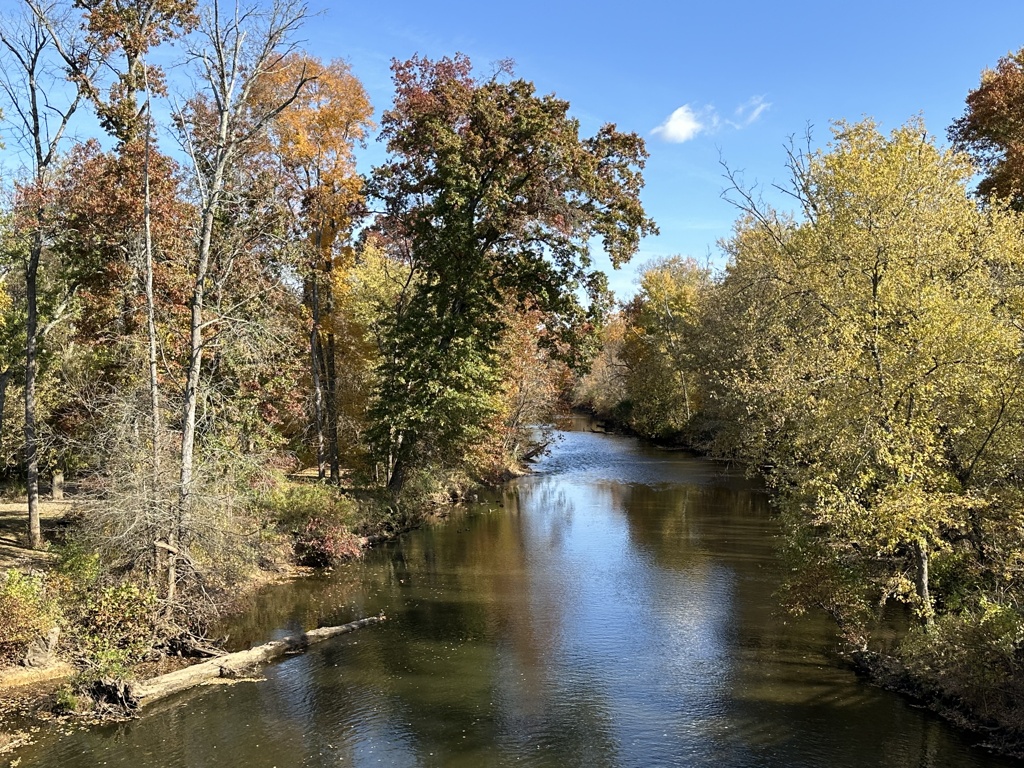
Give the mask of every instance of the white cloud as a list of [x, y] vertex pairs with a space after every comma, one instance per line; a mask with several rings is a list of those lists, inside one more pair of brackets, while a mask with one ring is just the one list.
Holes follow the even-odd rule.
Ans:
[[681, 143], [691, 140], [700, 133], [717, 124], [717, 117], [712, 110], [705, 108], [700, 115], [692, 109], [689, 104], [685, 104], [673, 112], [662, 124], [652, 130], [652, 135], [657, 135], [670, 142]]
[[706, 106], [698, 111], [686, 103], [677, 109], [660, 125], [653, 129], [651, 133], [671, 143], [682, 143], [690, 140], [702, 133], [712, 132], [723, 124], [737, 130], [741, 130], [755, 123], [771, 105], [763, 96], [755, 96], [736, 108], [733, 113], [734, 119], [721, 119], [713, 106]]
[[771, 103], [765, 101], [764, 96], [755, 96], [735, 109], [734, 114], [736, 121], [730, 121], [730, 125], [738, 129], [741, 129], [750, 125], [757, 121], [762, 115], [767, 110], [771, 107]]

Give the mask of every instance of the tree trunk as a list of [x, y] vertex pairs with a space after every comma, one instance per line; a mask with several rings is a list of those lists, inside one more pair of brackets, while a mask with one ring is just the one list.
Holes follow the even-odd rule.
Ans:
[[0, 455], [2, 455], [2, 444], [3, 436], [4, 416], [6, 401], [7, 390], [13, 373], [13, 364], [0, 373]]
[[[181, 538], [178, 534], [189, 518], [192, 501], [194, 470], [194, 452], [199, 391], [203, 352], [203, 307], [206, 275], [208, 267], [214, 217], [214, 211], [211, 207], [204, 215], [201, 240], [190, 311], [190, 355], [184, 396], [182, 437], [180, 457], [179, 492], [176, 518], [172, 524], [167, 542], [173, 547], [180, 546]], [[171, 549], [169, 559], [167, 586], [169, 598], [173, 598], [173, 585], [176, 580], [176, 554]]]
[[310, 360], [313, 391], [313, 400], [314, 420], [316, 432], [316, 446], [318, 473], [318, 479], [323, 480], [326, 475], [325, 463], [326, 453], [325, 426], [325, 408], [323, 384], [321, 375], [322, 363], [322, 351], [320, 343], [320, 310], [318, 278], [315, 269], [311, 279], [311, 285], [309, 293], [310, 308], [312, 317], [312, 326], [310, 334]]
[[155, 315], [154, 280], [154, 258], [153, 254], [150, 167], [152, 121], [150, 113], [150, 99], [147, 79], [146, 87], [147, 93], [146, 107], [147, 115], [143, 172], [144, 202], [143, 217], [145, 264], [145, 282], [147, 321], [147, 329], [149, 353], [148, 357], [152, 438], [152, 478], [154, 493], [156, 493], [160, 466], [160, 440], [161, 426], [158, 369], [158, 351]]
[[[176, 567], [178, 552], [184, 545], [182, 532], [187, 526], [191, 511], [194, 475], [194, 451], [196, 432], [196, 422], [203, 355], [203, 314], [206, 279], [209, 267], [214, 224], [223, 188], [224, 163], [222, 162], [215, 171], [203, 217], [195, 272], [190, 315], [190, 354], [183, 405], [183, 418], [177, 514], [168, 536], [168, 570], [167, 574], [168, 610], [171, 612], [177, 578]], [[226, 123], [222, 123], [221, 136], [227, 133]]]
[[408, 478], [409, 461], [407, 457], [408, 452], [407, 446], [412, 444], [412, 440], [405, 439], [408, 435], [401, 435], [398, 440], [393, 442], [394, 452], [387, 484], [387, 490], [396, 497], [402, 490]]
[[384, 621], [386, 617], [382, 615], [357, 620], [344, 625], [322, 628], [272, 641], [260, 646], [214, 658], [149, 680], [134, 684], [132, 688], [133, 697], [142, 706], [175, 693], [189, 689], [213, 679], [238, 677], [252, 672], [254, 668], [287, 654], [303, 651], [310, 645]]
[[929, 555], [926, 543], [919, 540], [914, 542], [915, 574], [915, 583], [917, 595], [920, 601], [922, 621], [926, 627], [932, 625], [934, 620], [934, 612], [930, 596], [929, 583]]
[[691, 420], [691, 409], [690, 404], [689, 389], [687, 381], [686, 373], [682, 371], [681, 376], [683, 389], [686, 421], [688, 425]]
[[160, 521], [165, 520], [166, 508], [161, 509], [167, 502], [161, 498], [160, 481], [162, 421], [161, 417], [158, 369], [158, 347], [155, 315], [154, 262], [152, 230], [152, 209], [150, 167], [152, 134], [151, 97], [147, 78], [145, 82], [146, 94], [146, 120], [143, 171], [143, 242], [145, 269], [144, 280], [146, 298], [150, 419], [151, 461], [148, 506], [157, 521], [157, 526], [152, 535], [158, 540], [154, 552], [154, 580], [157, 584], [164, 578], [165, 584], [166, 612], [172, 614], [175, 595], [176, 571], [174, 558], [177, 520], [173, 519], [166, 525], [161, 525]]
[[43, 234], [41, 230], [44, 213], [40, 209], [37, 213], [37, 230], [34, 234], [26, 268], [26, 299], [27, 303], [25, 375], [25, 457], [28, 515], [28, 538], [30, 549], [41, 549], [42, 539], [39, 508], [39, 480], [38, 447], [36, 416], [36, 382], [38, 367], [38, 321], [37, 288], [38, 268], [43, 246]]
[[327, 419], [328, 455], [330, 466], [330, 482], [335, 485], [340, 485], [340, 455], [338, 421], [338, 412], [336, 354], [335, 338], [333, 333], [327, 333], [326, 353], [327, 391], [326, 413]]

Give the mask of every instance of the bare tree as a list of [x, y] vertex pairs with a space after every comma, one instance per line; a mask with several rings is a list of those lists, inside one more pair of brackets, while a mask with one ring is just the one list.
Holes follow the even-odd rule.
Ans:
[[231, 193], [231, 172], [270, 121], [298, 96], [310, 79], [304, 71], [297, 73], [293, 88], [277, 103], [255, 106], [251, 97], [260, 78], [279, 67], [293, 46], [291, 38], [306, 17], [306, 5], [296, 0], [275, 0], [268, 9], [235, 3], [227, 13], [216, 0], [201, 10], [197, 35], [187, 43], [202, 88], [174, 116], [183, 144], [193, 163], [198, 201], [199, 217], [195, 257], [191, 267], [193, 281], [190, 304], [189, 355], [182, 404], [179, 494], [175, 527], [168, 539], [169, 562], [167, 575], [168, 605], [173, 605], [178, 560], [188, 557], [188, 543], [180, 540], [179, 532], [188, 529], [194, 505], [196, 427], [207, 332], [211, 323], [204, 313], [217, 221]]

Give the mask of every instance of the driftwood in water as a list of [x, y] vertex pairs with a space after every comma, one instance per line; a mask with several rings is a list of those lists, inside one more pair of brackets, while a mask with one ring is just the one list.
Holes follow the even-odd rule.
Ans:
[[527, 462], [531, 461], [547, 450], [552, 441], [549, 440], [535, 445], [522, 456], [522, 461]]
[[141, 706], [167, 696], [196, 686], [213, 679], [244, 676], [258, 666], [288, 653], [301, 652], [310, 645], [366, 626], [384, 621], [386, 617], [382, 616], [359, 619], [344, 625], [315, 629], [300, 635], [290, 636], [247, 650], [225, 655], [135, 684], [131, 690], [131, 697]]

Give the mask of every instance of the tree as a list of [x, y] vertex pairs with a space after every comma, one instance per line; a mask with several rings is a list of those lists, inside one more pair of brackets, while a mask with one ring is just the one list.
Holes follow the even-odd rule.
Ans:
[[967, 107], [966, 112], [951, 125], [948, 134], [955, 147], [970, 154], [977, 163], [984, 175], [978, 186], [978, 192], [985, 198], [1008, 198], [1015, 209], [1024, 211], [1024, 49], [1001, 58], [994, 69], [987, 69], [982, 72], [980, 86], [969, 93], [966, 99]]
[[732, 259], [715, 308], [723, 353], [708, 362], [719, 404], [733, 403], [732, 414], [746, 427], [740, 443], [748, 459], [768, 469], [786, 512], [792, 550], [802, 565], [802, 599], [825, 606], [840, 618], [851, 637], [863, 644], [866, 618], [889, 598], [909, 603], [925, 626], [933, 622], [937, 601], [932, 578], [937, 566], [946, 574], [964, 545], [980, 551], [992, 545], [998, 506], [992, 499], [995, 466], [1007, 466], [1006, 440], [1020, 431], [1020, 334], [1014, 317], [1024, 258], [1020, 219], [999, 205], [980, 210], [965, 191], [973, 169], [966, 156], [936, 148], [918, 120], [883, 136], [869, 120], [859, 124], [837, 124], [829, 151], [791, 154], [792, 193], [800, 204], [800, 219], [778, 214], [742, 192], [739, 202], [746, 214], [727, 247]]
[[[309, 55], [294, 53], [260, 80], [255, 100], [269, 105], [291, 100], [269, 125], [264, 159], [278, 168], [283, 178], [280, 193], [291, 207], [295, 234], [302, 244], [298, 267], [304, 282], [303, 299], [310, 316], [309, 349], [318, 471], [322, 480], [324, 476], [328, 464], [332, 483], [340, 482], [338, 420], [340, 411], [336, 333], [331, 318], [334, 306], [333, 285], [352, 261], [351, 230], [363, 213], [362, 179], [355, 173], [354, 145], [364, 140], [366, 130], [371, 127], [372, 108], [360, 82], [352, 75], [346, 62], [336, 60], [326, 65]], [[302, 75], [311, 81], [296, 97], [291, 99], [295, 80]]]
[[606, 125], [592, 138], [580, 138], [578, 121], [568, 116], [568, 103], [552, 96], [538, 96], [531, 82], [513, 78], [507, 63], [487, 79], [475, 77], [469, 59], [460, 55], [434, 62], [418, 57], [392, 65], [396, 89], [395, 106], [383, 116], [382, 135], [393, 158], [373, 171], [369, 189], [383, 206], [375, 225], [394, 257], [408, 264], [411, 278], [397, 305], [381, 372], [381, 387], [374, 404], [375, 442], [389, 469], [389, 487], [400, 490], [413, 466], [429, 466], [457, 456], [477, 439], [494, 410], [491, 397], [501, 377], [495, 374], [496, 346], [505, 328], [499, 310], [507, 301], [519, 306], [534, 302], [552, 336], [579, 329], [587, 315], [578, 302], [577, 288], [589, 293], [595, 314], [601, 306], [604, 283], [601, 274], [589, 270], [591, 240], [599, 238], [615, 266], [631, 258], [642, 235], [655, 230], [639, 202], [645, 151], [642, 139]]
[[[152, 95], [166, 95], [162, 69], [148, 65], [147, 58], [152, 48], [189, 31], [196, 24], [195, 0], [77, 0], [71, 5], [85, 12], [81, 26], [89, 54], [84, 55], [66, 39], [67, 31], [52, 23], [49, 13], [38, 0], [26, 0], [38, 23], [44, 26], [65, 65], [68, 78], [92, 104], [103, 128], [118, 140], [118, 156], [94, 160], [100, 175], [127, 183], [100, 190], [91, 200], [71, 195], [72, 210], [80, 215], [91, 207], [103, 224], [86, 217], [68, 230], [75, 234], [77, 258], [107, 258], [95, 271], [113, 280], [107, 286], [93, 280], [91, 310], [104, 298], [113, 303], [114, 328], [102, 330], [102, 336], [119, 329], [104, 365], [119, 368], [110, 384], [115, 389], [128, 387], [137, 346], [131, 338], [136, 328], [137, 272], [143, 272], [149, 375], [149, 430], [130, 430], [124, 435], [147, 435], [149, 442], [149, 467], [143, 489], [147, 533], [151, 532], [165, 502], [160, 501], [162, 424], [154, 286], [154, 234], [151, 167], [164, 171], [171, 163], [154, 151]], [[178, 201], [173, 193], [160, 202], [165, 209]], [[135, 447], [121, 446], [136, 459]], [[121, 241], [110, 243], [111, 235], [116, 232]], [[166, 189], [166, 176], [155, 181]], [[132, 403], [131, 411], [136, 417], [141, 413]], [[155, 534], [156, 545], [167, 547]], [[124, 392], [125, 398], [122, 405], [133, 399]], [[80, 190], [90, 185], [79, 180]], [[122, 354], [115, 361], [114, 349]], [[124, 168], [111, 168], [119, 162]], [[163, 556], [158, 548], [157, 561]]]
[[548, 438], [538, 443], [536, 433], [544, 425], [550, 425], [562, 407], [571, 379], [570, 371], [547, 342], [543, 313], [532, 309], [523, 310], [510, 307], [503, 312], [502, 318], [505, 328], [497, 349], [500, 378], [496, 400], [496, 412], [487, 427], [487, 437], [479, 448], [480, 459], [474, 462], [487, 480], [494, 481], [504, 477], [508, 471], [518, 471], [523, 462], [542, 448]]
[[55, 64], [53, 42], [49, 29], [62, 28], [73, 55], [85, 62], [93, 61], [88, 47], [71, 33], [71, 19], [58, 11], [55, 3], [35, 7], [18, 20], [10, 19], [0, 26], [0, 41], [3, 60], [0, 87], [11, 111], [10, 118], [15, 142], [25, 155], [29, 171], [16, 190], [14, 229], [18, 233], [17, 246], [23, 265], [26, 307], [25, 326], [25, 459], [28, 506], [28, 540], [33, 549], [42, 545], [39, 515], [39, 451], [36, 396], [40, 345], [45, 332], [67, 311], [75, 287], [68, 283], [66, 295], [57, 304], [48, 322], [40, 322], [39, 291], [40, 269], [44, 251], [58, 233], [54, 226], [56, 218], [52, 200], [52, 186], [60, 159], [60, 146], [71, 121], [83, 98], [83, 86], [80, 81], [65, 88], [62, 74]]
[[8, 210], [2, 214], [0, 221], [0, 281], [3, 292], [3, 307], [0, 311], [0, 348], [3, 352], [0, 361], [0, 459], [4, 472], [9, 468], [14, 451], [13, 442], [7, 443], [8, 420], [6, 414], [8, 393], [11, 385], [19, 376], [25, 350], [23, 304], [14, 294], [21, 291], [15, 288], [19, 264], [16, 234], [13, 229], [12, 211]]
[[294, 0], [276, 0], [268, 9], [236, 6], [230, 14], [224, 14], [216, 0], [201, 12], [197, 39], [189, 43], [189, 53], [198, 66], [198, 77], [203, 87], [174, 117], [184, 145], [193, 162], [198, 216], [195, 251], [189, 267], [192, 281], [189, 300], [190, 309], [185, 380], [182, 397], [179, 493], [176, 518], [169, 536], [168, 605], [173, 606], [178, 557], [186, 557], [188, 543], [180, 540], [179, 531], [187, 530], [194, 511], [195, 453], [198, 408], [200, 404], [203, 364], [210, 328], [205, 312], [209, 277], [221, 215], [235, 194], [244, 196], [245, 190], [232, 185], [232, 174], [271, 121], [301, 93], [311, 79], [305, 71], [299, 71], [281, 101], [263, 104], [253, 100], [259, 81], [283, 65], [290, 50], [289, 38], [298, 29], [306, 15], [305, 5]]
[[598, 415], [625, 421], [623, 409], [628, 407], [629, 395], [627, 388], [628, 368], [622, 360], [626, 334], [630, 331], [626, 318], [621, 309], [610, 313], [599, 329], [599, 348], [589, 363], [586, 371], [575, 384], [572, 394], [572, 403]]
[[[64, 177], [56, 190], [65, 234], [61, 246], [65, 259], [81, 268], [75, 320], [69, 329], [74, 358], [62, 362], [62, 397], [49, 421], [72, 450], [63, 452], [70, 470], [77, 472], [81, 496], [102, 500], [81, 523], [87, 528], [105, 530], [135, 577], [153, 580], [166, 556], [163, 547], [177, 498], [177, 476], [171, 438], [163, 428], [168, 403], [158, 394], [181, 373], [181, 358], [174, 346], [188, 315], [183, 299], [187, 274], [181, 262], [192, 241], [180, 225], [195, 214], [183, 198], [180, 168], [167, 157], [149, 150], [141, 140], [105, 153], [94, 140], [70, 152]], [[149, 237], [143, 235], [143, 219], [148, 219]], [[123, 513], [119, 526], [111, 512]], [[144, 186], [152, 191], [148, 207]], [[124, 429], [109, 428], [124, 421]], [[160, 378], [155, 365], [159, 352]]]
[[625, 309], [629, 325], [621, 357], [628, 370], [626, 383], [630, 405], [630, 424], [641, 434], [664, 437], [681, 433], [690, 423], [699, 406], [696, 378], [702, 306], [711, 287], [711, 274], [708, 268], [700, 266], [694, 259], [675, 256], [652, 263], [642, 272], [639, 292]]

